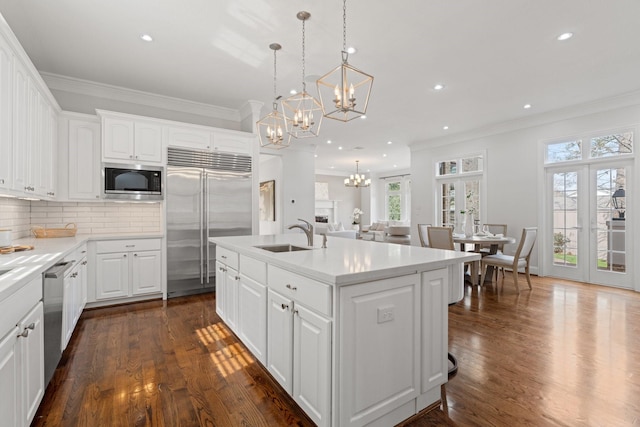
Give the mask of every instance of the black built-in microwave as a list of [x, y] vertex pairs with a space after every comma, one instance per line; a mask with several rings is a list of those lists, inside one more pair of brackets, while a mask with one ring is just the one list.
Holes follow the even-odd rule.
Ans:
[[164, 168], [160, 166], [131, 165], [119, 164], [103, 164], [103, 197], [107, 199], [140, 200], [163, 200], [163, 193]]

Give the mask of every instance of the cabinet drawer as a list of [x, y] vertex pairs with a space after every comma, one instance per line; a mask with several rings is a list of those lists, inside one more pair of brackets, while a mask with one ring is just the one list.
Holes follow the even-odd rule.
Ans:
[[238, 271], [239, 261], [239, 257], [238, 253], [217, 245], [216, 248], [216, 260]]
[[96, 245], [96, 253], [128, 252], [152, 250], [161, 250], [161, 239], [136, 239], [134, 240], [118, 240], [98, 241]]
[[0, 339], [8, 332], [17, 325], [21, 318], [27, 314], [31, 308], [35, 306], [42, 297], [42, 275], [38, 275], [27, 284], [6, 299], [0, 303]]
[[242, 255], [240, 255], [240, 273], [249, 277], [261, 284], [266, 284], [267, 278], [267, 267], [265, 262], [257, 260], [253, 258]]
[[278, 292], [319, 312], [328, 316], [332, 316], [332, 294], [330, 286], [271, 265], [268, 265], [268, 286]]

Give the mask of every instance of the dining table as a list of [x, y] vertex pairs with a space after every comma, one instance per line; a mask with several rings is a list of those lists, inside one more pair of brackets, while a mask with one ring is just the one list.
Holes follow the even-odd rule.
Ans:
[[[480, 252], [481, 247], [489, 247], [488, 255], [496, 254], [500, 246], [506, 244], [512, 244], [516, 242], [516, 239], [512, 237], [501, 235], [485, 234], [481, 233], [468, 236], [461, 234], [453, 234], [453, 241], [460, 245], [460, 250], [465, 252], [465, 244], [474, 244], [473, 252]], [[471, 284], [479, 284], [480, 269], [479, 269], [481, 260], [473, 263], [470, 273]], [[491, 281], [494, 271], [494, 266], [488, 266], [484, 281]]]

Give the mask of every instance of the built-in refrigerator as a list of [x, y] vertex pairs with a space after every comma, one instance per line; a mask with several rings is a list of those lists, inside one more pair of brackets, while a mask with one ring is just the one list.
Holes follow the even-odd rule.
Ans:
[[167, 294], [169, 298], [178, 296], [215, 291], [215, 244], [209, 242], [208, 237], [247, 235], [252, 234], [252, 194], [251, 157], [229, 153], [211, 152], [169, 148], [166, 173], [167, 271]]

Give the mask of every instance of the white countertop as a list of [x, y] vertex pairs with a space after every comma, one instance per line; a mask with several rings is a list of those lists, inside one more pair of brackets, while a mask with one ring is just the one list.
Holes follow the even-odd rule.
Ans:
[[392, 277], [440, 268], [459, 263], [480, 260], [480, 254], [435, 249], [388, 243], [329, 237], [326, 250], [321, 248], [322, 237], [315, 236], [313, 250], [273, 253], [254, 246], [287, 243], [307, 247], [307, 237], [301, 233], [290, 234], [259, 236], [255, 235], [245, 236], [209, 238], [211, 242], [243, 254], [329, 284], [340, 285], [351, 284]]
[[93, 240], [108, 240], [154, 238], [163, 238], [163, 233], [123, 233], [119, 234], [96, 234], [78, 235], [74, 237], [54, 238], [38, 238], [32, 237], [15, 240], [12, 245], [34, 245], [34, 250], [16, 252], [9, 254], [0, 255], [0, 272], [10, 270], [9, 272], [0, 275], [0, 301], [11, 295], [37, 275], [42, 273], [86, 242]]

